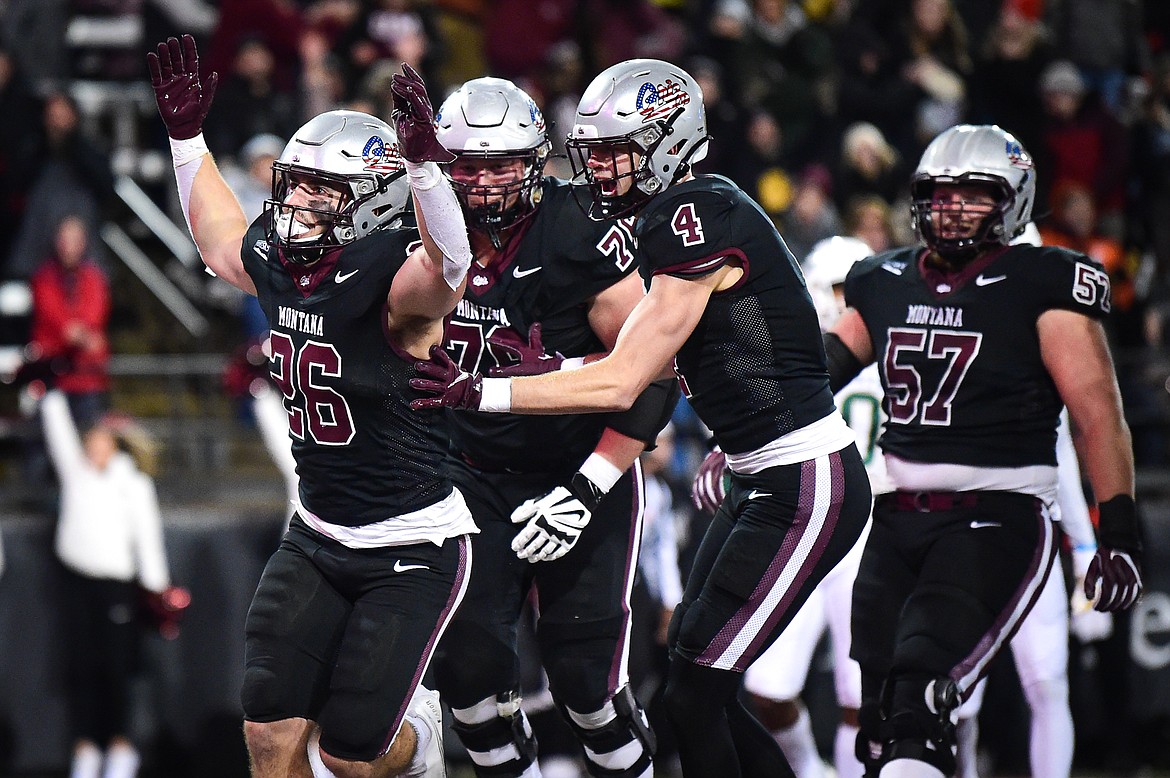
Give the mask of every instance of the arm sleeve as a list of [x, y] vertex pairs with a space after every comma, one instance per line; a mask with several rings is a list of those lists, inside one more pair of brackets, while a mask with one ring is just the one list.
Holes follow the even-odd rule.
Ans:
[[664, 379], [651, 383], [638, 397], [628, 410], [607, 416], [607, 426], [611, 429], [633, 439], [643, 441], [649, 449], [653, 446], [659, 434], [670, 420], [680, 395], [677, 379]]

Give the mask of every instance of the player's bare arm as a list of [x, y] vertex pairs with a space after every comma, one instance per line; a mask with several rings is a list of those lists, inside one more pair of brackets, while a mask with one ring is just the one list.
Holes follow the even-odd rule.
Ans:
[[149, 72], [160, 115], [167, 129], [180, 199], [189, 228], [205, 264], [215, 274], [245, 292], [255, 295], [255, 286], [245, 270], [240, 255], [241, 244], [248, 227], [247, 221], [235, 197], [220, 174], [203, 140], [202, 122], [210, 108], [217, 83], [217, 74], [213, 73], [204, 81], [200, 77], [196, 45], [193, 36], [185, 35], [180, 39], [170, 38], [147, 55]]
[[628, 409], [643, 390], [667, 370], [675, 354], [695, 328], [713, 291], [718, 287], [725, 273], [726, 269], [694, 282], [663, 275], [654, 278], [649, 292], [636, 307], [622, 328], [612, 351], [604, 358], [577, 371], [552, 373], [512, 381], [512, 412], [573, 413]]
[[631, 273], [620, 281], [607, 288], [595, 296], [590, 303], [588, 314], [591, 329], [608, 349], [612, 349], [624, 323], [645, 295], [641, 277], [636, 273]]
[[872, 363], [875, 359], [871, 340], [864, 321], [858, 311], [852, 308], [847, 308], [830, 331], [837, 336], [859, 361], [864, 365]]
[[1123, 415], [1121, 399], [1105, 334], [1100, 323], [1082, 314], [1062, 309], [1052, 309], [1041, 315], [1037, 323], [1043, 361], [1069, 411], [1078, 433], [1081, 459], [1095, 493], [1102, 502], [1118, 494], [1134, 495], [1134, 464], [1130, 432]]

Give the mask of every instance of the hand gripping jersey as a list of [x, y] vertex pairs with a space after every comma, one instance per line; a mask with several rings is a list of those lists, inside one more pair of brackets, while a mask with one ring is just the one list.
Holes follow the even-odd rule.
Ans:
[[[540, 321], [545, 353], [558, 352], [567, 357], [582, 356], [607, 350], [590, 328], [586, 301], [634, 271], [633, 241], [630, 220], [597, 222], [586, 219], [573, 199], [568, 183], [549, 177], [543, 183], [540, 205], [532, 216], [520, 224], [495, 262], [487, 269], [473, 262], [464, 297], [448, 321], [445, 347], [452, 358], [465, 370], [485, 373], [491, 368], [508, 362], [487, 341], [494, 336], [526, 342], [530, 325]], [[530, 416], [506, 414], [453, 413], [450, 418], [453, 447], [478, 468], [492, 471], [551, 472], [576, 468], [595, 447], [607, 423], [605, 414]]]
[[268, 216], [262, 216], [248, 229], [241, 254], [271, 328], [270, 371], [284, 399], [300, 485], [300, 499], [305, 508], [330, 523], [356, 527], [426, 507], [448, 496], [452, 489], [443, 460], [447, 448], [446, 425], [442, 413], [411, 411], [409, 401], [418, 395], [407, 383], [415, 375], [414, 358], [393, 348], [386, 338], [386, 300], [392, 280], [419, 236], [415, 229], [379, 231], [343, 247], [319, 261], [311, 291], [305, 296], [278, 256], [277, 246], [268, 243]]
[[767, 215], [731, 181], [719, 176], [704, 176], [675, 186], [651, 200], [634, 224], [642, 275], [667, 274], [681, 278], [702, 277], [730, 261], [743, 267], [744, 277], [735, 287], [712, 295], [698, 325], [679, 351], [675, 360], [682, 390], [725, 452], [733, 454], [748, 452], [834, 413], [817, 315], [797, 263]]
[[908, 248], [880, 254], [853, 265], [845, 284], [846, 303], [861, 314], [869, 332], [886, 391], [884, 405], [888, 418], [880, 442], [883, 453], [914, 462], [949, 463], [981, 467], [1055, 466], [1056, 428], [1062, 402], [1042, 360], [1035, 321], [1048, 309], [1068, 309], [1098, 319], [1110, 312], [1109, 279], [1102, 266], [1083, 255], [1060, 248], [1019, 245], [1003, 248], [975, 261], [958, 274], [945, 276], [923, 266], [924, 249]]

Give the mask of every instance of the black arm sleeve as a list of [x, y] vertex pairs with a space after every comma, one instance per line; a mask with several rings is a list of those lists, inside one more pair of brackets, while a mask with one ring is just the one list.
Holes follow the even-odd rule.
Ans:
[[607, 426], [615, 431], [634, 439], [644, 441], [648, 450], [653, 448], [658, 435], [670, 420], [680, 395], [678, 384], [676, 379], [663, 379], [652, 383], [642, 392], [628, 410], [608, 415]]
[[827, 360], [830, 387], [831, 391], [835, 394], [857, 376], [864, 366], [843, 341], [835, 333], [829, 332], [824, 334], [823, 339]]

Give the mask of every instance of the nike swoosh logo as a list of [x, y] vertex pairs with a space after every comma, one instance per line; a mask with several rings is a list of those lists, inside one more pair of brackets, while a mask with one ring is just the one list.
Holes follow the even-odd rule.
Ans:
[[884, 264], [880, 267], [886, 271], [899, 276], [902, 274], [904, 268], [888, 264]]
[[339, 270], [335, 277], [335, 282], [339, 284], [342, 283], [360, 271], [356, 269], [344, 274]]
[[993, 521], [971, 521], [969, 527], [975, 529], [989, 527], [1002, 527], [1001, 523]]
[[417, 564], [404, 565], [401, 560], [396, 560], [396, 561], [393, 567], [394, 572], [398, 572], [399, 573], [407, 571], [420, 569], [428, 571], [429, 567], [425, 565], [415, 565]]
[[745, 498], [749, 500], [754, 499], [758, 497], [766, 497], [771, 496], [770, 493], [765, 493], [758, 490], [752, 490]]
[[514, 268], [513, 275], [516, 278], [522, 278], [542, 270], [542, 266], [538, 266], [524, 271], [520, 271], [519, 267]]
[[975, 282], [977, 286], [984, 286], [996, 283], [1000, 281], [1004, 280], [1008, 277], [1004, 275], [989, 277], [981, 274], [976, 277]]

